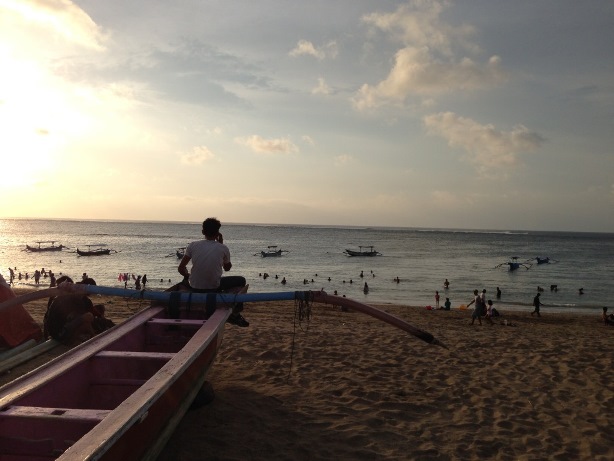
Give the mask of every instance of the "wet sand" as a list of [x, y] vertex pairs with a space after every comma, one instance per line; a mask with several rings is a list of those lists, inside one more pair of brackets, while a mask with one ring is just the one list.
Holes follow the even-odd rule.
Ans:
[[[614, 460], [614, 327], [607, 327], [594, 315], [550, 313], [544, 308], [541, 319], [524, 312], [505, 312], [495, 325], [469, 325], [471, 311], [431, 311], [411, 306], [384, 306], [386, 310], [435, 335], [450, 349], [430, 345], [375, 319], [356, 312], [344, 312], [330, 306], [314, 306], [311, 321], [295, 324], [293, 302], [247, 304], [244, 315], [252, 323], [248, 329], [227, 325], [224, 342], [208, 378], [215, 392], [214, 402], [188, 412], [160, 456], [159, 461], [182, 460], [383, 460], [415, 459], [422, 460], [524, 460], [549, 459]], [[146, 306], [146, 302], [100, 297], [94, 303], [103, 302], [111, 319], [117, 322]], [[46, 301], [25, 305], [35, 318], [42, 322]], [[32, 362], [2, 377], [1, 384], [36, 365]]]

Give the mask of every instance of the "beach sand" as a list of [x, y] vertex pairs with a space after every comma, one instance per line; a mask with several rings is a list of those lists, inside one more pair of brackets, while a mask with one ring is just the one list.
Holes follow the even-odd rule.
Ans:
[[[503, 318], [513, 325], [469, 325], [471, 311], [432, 311], [410, 306], [382, 306], [386, 310], [431, 333], [450, 349], [427, 344], [367, 315], [315, 304], [310, 321], [295, 326], [293, 303], [248, 303], [244, 313], [251, 323], [249, 329], [227, 325], [222, 347], [208, 377], [216, 396], [212, 403], [188, 412], [160, 456], [158, 461], [225, 460], [485, 460], [535, 460], [539, 459], [614, 460], [614, 327], [607, 327], [594, 315], [550, 313], [544, 307], [541, 319], [524, 312], [506, 312], [502, 307]], [[94, 302], [104, 302], [109, 318], [120, 321], [144, 306], [145, 302], [99, 297]], [[46, 304], [40, 301], [25, 305], [36, 319], [41, 321]], [[0, 378], [0, 385], [37, 365], [31, 362]]]

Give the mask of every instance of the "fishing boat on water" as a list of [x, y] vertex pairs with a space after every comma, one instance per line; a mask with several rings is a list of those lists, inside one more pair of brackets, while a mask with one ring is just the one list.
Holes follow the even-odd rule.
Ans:
[[521, 267], [523, 267], [528, 270], [531, 266], [531, 264], [523, 263], [518, 261], [518, 256], [513, 256], [515, 257], [511, 257], [509, 261], [500, 264], [494, 267], [498, 268], [502, 266], [507, 265], [509, 269], [509, 271], [514, 271], [520, 268]]
[[[180, 283], [167, 292], [125, 290], [91, 285], [62, 284], [59, 288], [46, 289], [16, 298], [16, 302], [23, 303], [52, 295], [72, 293], [83, 293], [151, 299], [153, 304], [132, 317], [27, 374], [0, 388], [0, 455], [2, 459], [57, 460], [132, 460], [155, 459], [179, 422], [198, 395], [222, 342], [225, 324], [232, 311], [231, 306], [236, 302], [296, 300], [306, 312], [313, 302], [345, 306], [391, 324], [431, 344], [443, 345], [431, 335], [386, 312], [343, 297], [330, 296], [323, 292], [294, 292], [245, 294], [217, 293], [200, 294], [183, 292]], [[14, 299], [0, 304], [0, 310], [14, 304]]]
[[382, 256], [380, 255], [382, 254], [375, 250], [373, 246], [359, 246], [359, 250], [358, 251], [349, 249], [345, 249], [344, 253], [348, 256]]
[[263, 257], [277, 257], [282, 256], [283, 251], [284, 252], [288, 252], [287, 250], [277, 249], [277, 245], [269, 245], [266, 250], [261, 251], [260, 254]]
[[[36, 252], [57, 251], [61, 251], [66, 246], [60, 245], [55, 246], [55, 241], [38, 241], [34, 242], [39, 246], [31, 246], [26, 244], [26, 250], [32, 252]], [[47, 246], [42, 246], [42, 244], [51, 244]]]
[[107, 244], [91, 244], [86, 246], [88, 250], [80, 250], [78, 247], [76, 251], [79, 256], [95, 256], [108, 255], [114, 252], [116, 253], [117, 251], [106, 248]]
[[530, 259], [526, 261], [527, 263], [530, 261], [536, 261], [537, 266], [538, 265], [554, 263], [559, 262], [547, 256], [537, 256], [537, 257]]

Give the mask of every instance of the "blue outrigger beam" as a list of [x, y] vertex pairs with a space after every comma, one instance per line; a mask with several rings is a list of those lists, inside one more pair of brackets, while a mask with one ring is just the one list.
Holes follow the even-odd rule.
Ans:
[[322, 291], [302, 291], [240, 294], [236, 293], [200, 293], [176, 291], [129, 290], [120, 288], [91, 285], [65, 283], [60, 284], [57, 288], [50, 288], [26, 294], [0, 303], [0, 311], [13, 305], [25, 303], [46, 297], [70, 294], [95, 294], [128, 298], [167, 302], [172, 298], [174, 302], [208, 303], [214, 295], [217, 303], [241, 303], [274, 301], [297, 300], [327, 304], [345, 307], [371, 316], [394, 326], [411, 334], [428, 343], [448, 348], [431, 334], [413, 326], [404, 320], [378, 308], [343, 297], [329, 295]]
[[175, 299], [179, 298], [180, 302], [205, 303], [212, 294], [216, 294], [216, 302], [222, 303], [259, 302], [293, 300], [297, 299], [302, 300], [308, 299], [310, 291], [282, 292], [260, 293], [247, 293], [243, 294], [229, 293], [205, 293], [183, 292], [177, 291], [173, 292], [145, 290], [138, 291], [134, 290], [91, 285], [81, 285], [75, 284], [73, 290], [72, 287], [70, 293], [86, 292], [90, 294], [98, 294], [108, 296], [117, 296], [135, 299], [144, 299], [156, 301], [167, 301], [172, 297]]

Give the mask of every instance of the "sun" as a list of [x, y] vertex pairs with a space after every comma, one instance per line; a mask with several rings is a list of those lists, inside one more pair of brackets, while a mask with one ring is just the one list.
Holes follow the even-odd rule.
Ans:
[[54, 136], [53, 129], [62, 117], [61, 108], [58, 106], [54, 92], [44, 74], [35, 63], [14, 58], [7, 50], [0, 48], [0, 68], [5, 69], [0, 75], [0, 126], [4, 127], [0, 139], [1, 175], [0, 188], [28, 187], [35, 183], [39, 175], [53, 167], [53, 157], [57, 147], [57, 136]]

